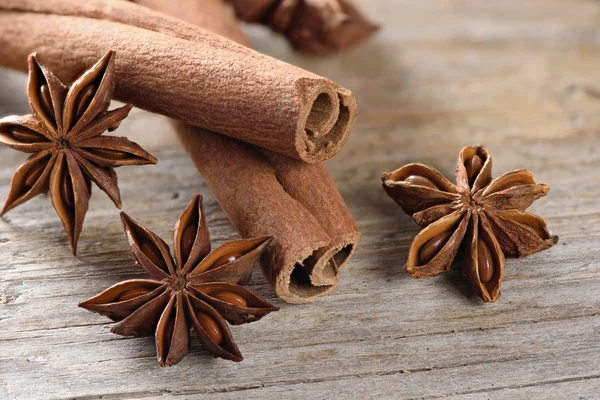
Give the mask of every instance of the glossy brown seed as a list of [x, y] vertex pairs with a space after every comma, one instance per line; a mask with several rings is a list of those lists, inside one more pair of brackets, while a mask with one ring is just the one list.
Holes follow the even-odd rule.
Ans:
[[181, 252], [182, 262], [185, 263], [190, 255], [195, 239], [197, 232], [197, 225], [188, 225], [184, 231], [181, 237]]
[[241, 307], [246, 307], [247, 303], [245, 299], [239, 295], [235, 293], [225, 291], [221, 291], [211, 295], [213, 297], [222, 301]]
[[219, 345], [223, 342], [223, 335], [221, 330], [219, 326], [215, 320], [210, 316], [202, 312], [196, 313], [196, 318], [203, 329], [205, 331], [212, 341]]
[[38, 133], [24, 127], [20, 126], [14, 126], [11, 130], [12, 136], [17, 140], [22, 143], [34, 143], [38, 142], [47, 141], [47, 139]]
[[439, 188], [434, 182], [427, 178], [422, 176], [416, 175], [409, 175], [404, 181], [414, 185], [416, 185], [428, 187], [434, 189], [439, 189]]
[[232, 262], [243, 255], [244, 254], [238, 253], [232, 253], [234, 254], [229, 254], [221, 257], [214, 262], [209, 269], [210, 270], [224, 265]]
[[25, 181], [25, 185], [29, 188], [33, 187], [45, 170], [46, 164], [42, 162], [37, 164], [33, 167], [30, 170]]
[[152, 290], [143, 287], [139, 287], [137, 288], [133, 288], [125, 291], [118, 296], [117, 301], [124, 301], [129, 300], [148, 293]]
[[40, 87], [40, 96], [42, 109], [48, 118], [52, 120], [54, 119], [54, 114], [51, 97], [48, 85], [45, 84]]
[[160, 251], [155, 245], [148, 241], [140, 241], [139, 247], [142, 252], [153, 264], [161, 268], [166, 271], [167, 270], [165, 262]]
[[474, 155], [473, 157], [465, 162], [465, 166], [470, 185], [472, 185], [481, 170], [483, 166], [483, 161], [480, 156]]
[[75, 203], [73, 187], [71, 178], [69, 173], [65, 171], [66, 173], [62, 175], [61, 190], [61, 197], [64, 203], [69, 207], [74, 207]]
[[446, 231], [448, 232], [443, 232], [435, 236], [429, 240], [423, 245], [419, 251], [419, 263], [422, 265], [426, 264], [434, 258], [452, 235], [453, 231]]
[[487, 283], [491, 281], [494, 275], [494, 263], [492, 255], [490, 250], [488, 246], [484, 241], [480, 239], [477, 244], [478, 260], [478, 270], [480, 281], [483, 283]]
[[90, 84], [84, 88], [77, 99], [75, 116], [76, 120], [80, 119], [90, 105], [96, 91], [96, 88], [94, 84]]

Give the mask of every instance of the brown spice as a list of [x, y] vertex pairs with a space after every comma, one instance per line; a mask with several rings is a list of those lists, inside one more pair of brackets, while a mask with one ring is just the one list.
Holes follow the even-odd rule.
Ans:
[[156, 159], [127, 138], [101, 135], [107, 130], [114, 131], [133, 107], [129, 105], [107, 112], [114, 88], [115, 55], [111, 50], [67, 88], [33, 53], [28, 59], [29, 70], [28, 97], [32, 115], [10, 116], [0, 120], [0, 142], [17, 150], [32, 154], [25, 163], [14, 174], [8, 196], [2, 210], [2, 214], [36, 196], [49, 190], [52, 203], [65, 228], [74, 254], [87, 210], [92, 180], [107, 194], [117, 207], [122, 207], [115, 168], [124, 165], [156, 164]]
[[[314, 256], [319, 250], [330, 249], [331, 240], [314, 216], [301, 204], [288, 194], [281, 185], [272, 167], [261, 152], [253, 146], [176, 121], [172, 121], [185, 148], [233, 225], [242, 237], [275, 236], [274, 242], [265, 252], [261, 265], [267, 279], [275, 289], [276, 293], [285, 301], [296, 303], [305, 303], [311, 301], [333, 289], [334, 285], [315, 286], [311, 281], [309, 272], [318, 260]], [[223, 163], [223, 154], [227, 154], [227, 162]]]
[[[246, 280], [272, 239], [267, 237], [232, 241], [211, 251], [209, 234], [205, 219], [201, 196], [197, 194], [180, 217], [175, 227], [173, 245], [175, 258], [171, 257], [168, 247], [157, 235], [139, 225], [125, 213], [121, 213], [123, 225], [137, 263], [151, 275], [152, 279], [136, 279], [120, 282], [96, 296], [81, 303], [80, 307], [96, 312], [118, 322], [110, 331], [123, 336], [155, 336], [157, 359], [161, 366], [177, 364], [189, 351], [190, 329], [194, 330], [206, 350], [214, 356], [241, 362], [242, 356], [233, 340], [231, 333], [225, 321], [235, 325], [256, 321], [278, 308], [260, 298], [240, 284]], [[218, 260], [231, 255], [239, 255], [235, 260], [213, 268]], [[194, 241], [188, 241], [185, 234], [192, 226]]]
[[66, 81], [109, 48], [118, 52], [115, 98], [147, 110], [158, 113], [292, 157], [312, 163], [333, 157], [349, 137], [357, 110], [353, 95], [332, 81], [259, 53], [213, 33], [132, 3], [119, 0], [74, 1], [70, 0], [5, 0], [0, 5], [0, 64], [15, 69], [25, 70], [23, 61], [30, 52], [37, 51], [44, 54], [56, 74]]
[[544, 221], [540, 217], [524, 212], [534, 201], [548, 193], [549, 187], [544, 184], [536, 184], [532, 173], [523, 169], [510, 172], [493, 179], [491, 174], [492, 160], [490, 153], [483, 147], [464, 147], [458, 158], [456, 173], [456, 186], [447, 180], [442, 174], [433, 168], [422, 164], [409, 164], [393, 172], [382, 174], [383, 186], [386, 191], [423, 229], [412, 242], [405, 270], [415, 278], [437, 275], [449, 269], [461, 246], [464, 250], [463, 272], [470, 281], [475, 291], [484, 301], [493, 302], [500, 297], [500, 285], [504, 275], [505, 257], [521, 257], [547, 249], [557, 243], [558, 237], [549, 235]]
[[295, 49], [302, 52], [317, 54], [328, 54], [356, 45], [372, 35], [379, 28], [363, 17], [350, 2], [343, 0], [260, 0], [256, 1], [240, 0], [226, 0], [234, 6], [237, 17], [246, 22], [260, 23], [268, 26], [274, 31], [285, 35]]
[[[360, 239], [360, 233], [348, 209], [325, 167], [322, 163], [308, 164], [266, 150], [262, 151], [241, 142], [178, 122], [173, 122], [178, 134], [188, 153], [238, 232], [244, 237], [263, 236], [275, 236], [273, 243], [265, 253], [262, 264], [265, 274], [279, 296], [286, 301], [296, 303], [310, 302], [332, 290], [339, 280], [339, 271], [347, 265]], [[174, 0], [167, 3], [160, 0], [137, 0], [140, 4], [162, 11], [208, 28], [217, 33], [234, 39], [245, 45], [250, 45], [221, 0]], [[343, 95], [343, 101], [353, 102], [353, 96]], [[223, 163], [223, 154], [227, 154], [227, 162]]]

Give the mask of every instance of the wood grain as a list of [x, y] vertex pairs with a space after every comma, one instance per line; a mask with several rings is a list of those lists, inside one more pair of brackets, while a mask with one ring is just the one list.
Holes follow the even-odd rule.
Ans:
[[[256, 323], [231, 329], [246, 360], [238, 364], [210, 358], [194, 340], [191, 353], [175, 368], [158, 368], [151, 339], [122, 338], [111, 334], [106, 319], [77, 308], [77, 303], [120, 280], [143, 275], [133, 262], [113, 204], [98, 190], [94, 190], [76, 258], [72, 257], [63, 231], [47, 197], [42, 196], [8, 213], [0, 225], [0, 398], [156, 399], [168, 396], [183, 399], [379, 398], [402, 399], [597, 399], [600, 386], [600, 122], [600, 3], [593, 0], [508, 0], [500, 2], [453, 0], [438, 2], [362, 0], [355, 3], [385, 27], [374, 40], [357, 50], [329, 58], [303, 58], [292, 53], [283, 40], [259, 28], [249, 29], [260, 50], [338, 81], [356, 92], [361, 112], [354, 132], [345, 148], [327, 165], [362, 230], [363, 239], [337, 290], [310, 305], [294, 306], [280, 303], [257, 271], [250, 287], [282, 310]], [[518, 168], [528, 168], [552, 190], [530, 210], [546, 218], [551, 233], [561, 236], [557, 247], [521, 260], [508, 260], [500, 301], [482, 305], [456, 270], [437, 278], [413, 280], [402, 271], [409, 244], [419, 228], [382, 192], [379, 174], [413, 161], [429, 163], [451, 177], [460, 147], [483, 142], [493, 154], [495, 175]], [[178, 215], [196, 191], [204, 193], [209, 226], [215, 245], [237, 236], [162, 117], [136, 110], [117, 132], [139, 143], [159, 159], [159, 165], [118, 170], [125, 211], [168, 241]], [[1, 70], [0, 114], [26, 112], [24, 76]], [[25, 156], [8, 149], [0, 149], [0, 195], [5, 196], [13, 171]]]

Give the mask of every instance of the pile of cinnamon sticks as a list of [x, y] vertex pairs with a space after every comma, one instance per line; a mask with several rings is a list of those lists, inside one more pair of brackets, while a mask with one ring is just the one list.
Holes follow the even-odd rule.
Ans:
[[283, 300], [296, 303], [309, 302], [330, 291], [339, 281], [339, 272], [347, 264], [359, 241], [360, 233], [322, 161], [334, 156], [348, 138], [357, 114], [356, 100], [351, 92], [329, 80], [254, 51], [238, 26], [235, 15], [246, 21], [263, 23], [286, 36], [297, 50], [315, 53], [332, 52], [356, 43], [369, 36], [376, 28], [361, 17], [353, 7], [343, 0], [252, 1], [218, 0], [134, 0], [89, 0], [85, 2], [73, 0], [0, 0], [0, 65], [26, 71], [27, 54], [35, 52], [65, 81], [69, 81], [110, 48], [116, 52], [116, 99], [171, 118], [174, 128], [192, 159], [236, 229], [243, 237], [274, 236], [275, 240], [261, 261], [265, 274]]

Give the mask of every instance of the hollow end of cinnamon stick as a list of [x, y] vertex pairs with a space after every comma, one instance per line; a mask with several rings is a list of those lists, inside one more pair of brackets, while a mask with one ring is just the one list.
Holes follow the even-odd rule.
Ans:
[[335, 250], [332, 256], [332, 259], [336, 266], [339, 271], [345, 269], [353, 255], [358, 245], [360, 238], [360, 232], [357, 227], [356, 231], [349, 234], [344, 238], [342, 243], [334, 247]]
[[310, 78], [299, 78], [295, 84], [304, 103], [301, 108], [296, 134], [296, 150], [300, 159], [305, 162], [312, 163], [328, 159], [334, 156], [346, 142], [350, 134], [357, 116], [357, 102], [353, 93], [341, 87], [323, 84]]
[[328, 293], [333, 290], [339, 279], [334, 279], [328, 284], [322, 284], [316, 285], [311, 274], [313, 267], [319, 260], [318, 255], [326, 248], [325, 246], [318, 249], [308, 249], [301, 253], [297, 254], [297, 262], [284, 264], [278, 272], [275, 265], [276, 261], [267, 259], [263, 259], [263, 271], [267, 277], [275, 271], [277, 276], [272, 276], [270, 280], [277, 295], [283, 300], [289, 303], [298, 304], [303, 304], [313, 302], [319, 297]]
[[[356, 231], [343, 237], [339, 242], [332, 244], [331, 242], [319, 248], [304, 249], [296, 254], [296, 263], [285, 263], [279, 271], [277, 267], [277, 250], [277, 243], [272, 249], [274, 257], [267, 254], [263, 259], [263, 271], [272, 284], [278, 296], [283, 300], [290, 303], [301, 304], [312, 302], [321, 296], [330, 293], [337, 285], [340, 279], [340, 271], [346, 267], [354, 252], [360, 238], [360, 231]], [[276, 274], [269, 279], [269, 274]]]
[[340, 271], [345, 268], [354, 253], [361, 234], [357, 231], [345, 237], [343, 241], [336, 244], [329, 243], [310, 252], [302, 252], [297, 254], [297, 261], [293, 263], [286, 263], [279, 271], [272, 258], [266, 257], [263, 261], [263, 271], [269, 279], [269, 274], [276, 273], [270, 280], [278, 296], [286, 302], [300, 304], [312, 302], [321, 296], [330, 293], [337, 285], [340, 279]]
[[354, 238], [353, 240], [349, 240], [348, 243], [344, 243], [332, 246], [328, 246], [315, 254], [316, 262], [309, 266], [308, 274], [312, 285], [317, 286], [332, 286], [337, 284], [340, 279], [340, 272], [347, 264], [351, 257], [358, 242], [358, 238]]

